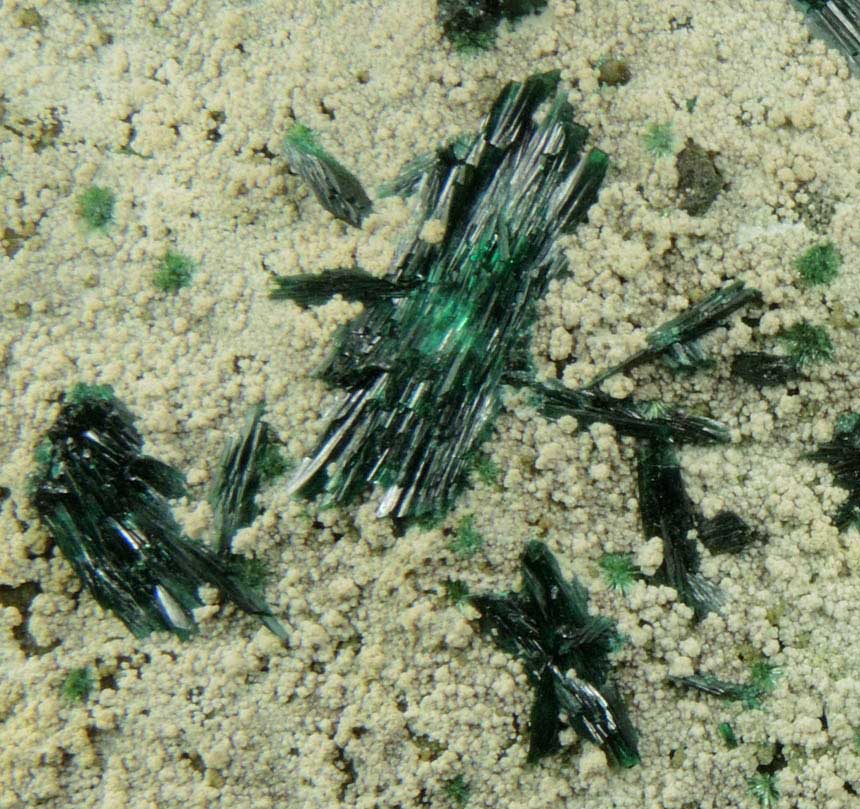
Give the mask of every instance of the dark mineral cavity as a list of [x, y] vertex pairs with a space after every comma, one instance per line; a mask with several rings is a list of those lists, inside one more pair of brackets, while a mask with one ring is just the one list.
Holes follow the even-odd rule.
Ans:
[[842, 531], [852, 525], [860, 529], [860, 414], [850, 413], [839, 418], [832, 439], [807, 455], [809, 459], [826, 463], [833, 474], [835, 483], [848, 491], [848, 498], [840, 505], [833, 522]]
[[856, 0], [794, 0], [795, 5], [806, 14], [805, 21], [811, 32], [831, 46], [840, 50], [845, 57], [854, 76], [860, 75], [860, 2]]
[[759, 388], [785, 385], [792, 381], [802, 377], [798, 362], [794, 357], [773, 354], [765, 352], [741, 352], [732, 358], [731, 375], [754, 385]]
[[693, 216], [700, 216], [706, 213], [723, 188], [723, 178], [710, 154], [692, 140], [688, 140], [684, 149], [676, 156], [676, 166], [678, 174], [678, 183], [677, 188], [680, 195], [680, 208]]
[[490, 636], [499, 648], [521, 660], [535, 694], [530, 716], [528, 761], [534, 762], [561, 749], [559, 733], [570, 726], [580, 737], [601, 747], [612, 763], [627, 767], [638, 764], [637, 739], [623, 703], [610, 679], [610, 653], [619, 641], [614, 625], [608, 618], [588, 614], [588, 593], [577, 580], [565, 581], [553, 555], [541, 542], [533, 541], [528, 544], [521, 557], [522, 588], [518, 593], [470, 595], [468, 599], [481, 615], [479, 625], [482, 632]]
[[288, 133], [284, 142], [284, 151], [291, 170], [300, 176], [313, 192], [319, 203], [335, 217], [355, 227], [360, 228], [364, 217], [370, 212], [372, 205], [359, 180], [319, 145], [315, 135], [309, 128], [297, 122]]
[[244, 611], [262, 618], [272, 628], [281, 628], [271, 616], [263, 599], [240, 583], [229, 558], [183, 536], [166, 500], [185, 495], [184, 477], [176, 469], [142, 453], [143, 440], [133, 423], [133, 417], [108, 386], [78, 385], [67, 395], [58, 419], [37, 449], [37, 468], [32, 481], [32, 503], [59, 548], [99, 604], [115, 613], [138, 638], [157, 630], [168, 630], [185, 639], [195, 628], [192, 610], [203, 605], [197, 591], [202, 584], [212, 585]]
[[678, 460], [671, 441], [659, 439], [646, 441], [641, 444], [638, 457], [638, 491], [640, 515], [645, 539], [660, 537], [663, 542], [663, 561], [651, 580], [655, 583], [675, 588], [680, 600], [692, 608], [697, 619], [718, 608], [720, 601], [719, 590], [699, 574], [700, 558], [696, 536], [714, 553], [739, 552], [760, 537], [734, 512], [724, 511], [709, 520], [704, 517], [687, 494]]
[[529, 14], [539, 12], [547, 6], [547, 0], [438, 0], [438, 21], [446, 38], [459, 48], [484, 48], [493, 42], [496, 29], [503, 19], [514, 20]]
[[[587, 131], [574, 123], [564, 92], [556, 94], [558, 72], [506, 85], [477, 135], [466, 148], [462, 142], [440, 149], [432, 162], [409, 166], [410, 178], [402, 186], [416, 198], [418, 223], [414, 234], [399, 250], [381, 287], [363, 292], [364, 311], [344, 327], [337, 347], [322, 371], [324, 381], [344, 390], [312, 455], [304, 460], [291, 482], [291, 490], [311, 496], [324, 489], [328, 503], [348, 503], [374, 484], [383, 489], [377, 513], [407, 519], [446, 511], [466, 479], [470, 460], [488, 433], [500, 406], [502, 375], [525, 350], [537, 302], [566, 264], [557, 238], [583, 220], [599, 189], [609, 160], [602, 151], [584, 148]], [[432, 219], [444, 226], [444, 240], [432, 244], [418, 238], [422, 222]], [[342, 291], [342, 274], [322, 273], [318, 283], [332, 282], [332, 293]], [[549, 111], [540, 123], [533, 121], [536, 110], [550, 100]], [[307, 300], [310, 289], [307, 285], [289, 296]]]

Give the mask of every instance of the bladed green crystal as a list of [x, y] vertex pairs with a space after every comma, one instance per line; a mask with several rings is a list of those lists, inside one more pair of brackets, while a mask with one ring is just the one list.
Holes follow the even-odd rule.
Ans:
[[[560, 74], [553, 72], [506, 85], [476, 137], [441, 148], [432, 164], [421, 164], [406, 185], [415, 197], [418, 221], [436, 220], [445, 228], [442, 242], [430, 244], [415, 233], [399, 250], [384, 281], [384, 294], [353, 294], [365, 301], [365, 310], [346, 325], [321, 377], [344, 391], [313, 454], [297, 470], [290, 489], [310, 496], [324, 488], [328, 502], [348, 503], [374, 484], [384, 488], [377, 514], [409, 519], [447, 510], [466, 481], [470, 460], [490, 430], [499, 407], [503, 377], [528, 337], [538, 299], [566, 264], [557, 238], [581, 221], [595, 198], [608, 164], [604, 152], [583, 149], [587, 131], [574, 123], [565, 94], [556, 92]], [[534, 121], [536, 110], [548, 100], [550, 109], [540, 124]], [[284, 294], [308, 302], [307, 286]], [[335, 463], [335, 474], [328, 478], [330, 464]], [[319, 288], [332, 279], [322, 275]]]
[[201, 585], [211, 584], [243, 611], [259, 616], [269, 624], [273, 620], [263, 599], [243, 586], [227, 559], [199, 543], [185, 538], [173, 517], [166, 499], [185, 494], [184, 476], [167, 465], [142, 453], [143, 439], [134, 426], [132, 415], [107, 387], [81, 385], [69, 392], [58, 418], [37, 451], [37, 468], [31, 484], [31, 500], [47, 530], [88, 590], [103, 607], [114, 612], [136, 636], [142, 637], [156, 630], [167, 630], [186, 638], [194, 629], [193, 609], [203, 605], [197, 591]]
[[616, 374], [628, 371], [644, 363], [661, 358], [674, 369], [693, 370], [708, 363], [696, 341], [720, 324], [726, 317], [747, 304], [760, 301], [761, 295], [757, 290], [745, 287], [744, 282], [736, 281], [713, 293], [648, 334], [646, 338], [647, 346], [616, 365], [599, 374], [590, 382], [589, 387], [594, 387]]
[[847, 59], [849, 67], [855, 76], [860, 75], [860, 2], [856, 0], [794, 0], [794, 4], [806, 14], [805, 21], [811, 32], [828, 44], [839, 49]]
[[438, 0], [438, 21], [446, 37], [459, 49], [483, 49], [491, 46], [494, 40], [496, 28], [503, 19], [514, 20], [525, 15], [538, 12], [547, 6], [547, 0]]
[[663, 540], [663, 561], [652, 578], [655, 583], [674, 587], [680, 600], [692, 608], [698, 619], [720, 606], [719, 590], [699, 574], [700, 557], [694, 532], [703, 537], [703, 541], [714, 553], [737, 552], [759, 537], [738, 515], [728, 511], [721, 512], [711, 519], [705, 519], [686, 492], [680, 467], [672, 442], [664, 439], [641, 442], [637, 467], [639, 507], [644, 539], [658, 537]]
[[468, 598], [480, 614], [479, 627], [500, 649], [522, 660], [535, 693], [530, 719], [530, 747], [528, 757], [531, 763], [560, 750], [559, 732], [567, 726], [573, 728], [580, 737], [600, 746], [612, 762], [627, 767], [639, 763], [636, 735], [628, 719], [624, 705], [609, 679], [611, 666], [609, 655], [618, 640], [614, 625], [609, 619], [588, 614], [588, 593], [577, 580], [565, 580], [552, 553], [538, 541], [528, 543], [521, 557], [522, 590], [506, 594], [474, 594]]
[[320, 204], [334, 216], [359, 229], [363, 219], [371, 210], [372, 204], [357, 178], [332, 157], [318, 142], [314, 133], [305, 125], [296, 122], [284, 139], [284, 152], [291, 169], [308, 184]]
[[823, 444], [817, 449], [807, 454], [806, 458], [826, 463], [830, 468], [836, 484], [848, 490], [848, 496], [839, 507], [834, 518], [834, 523], [841, 531], [852, 525], [860, 527], [860, 414], [849, 413], [844, 415], [838, 420], [831, 440]]

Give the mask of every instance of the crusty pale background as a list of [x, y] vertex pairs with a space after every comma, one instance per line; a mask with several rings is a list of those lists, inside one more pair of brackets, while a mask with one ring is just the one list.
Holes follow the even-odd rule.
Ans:
[[[496, 51], [465, 58], [441, 42], [429, 0], [291, 0], [236, 3], [153, 0], [78, 7], [64, 0], [5, 0], [0, 11], [0, 314], [0, 484], [11, 490], [0, 511], [0, 586], [39, 583], [28, 613], [0, 607], [0, 807], [389, 807], [448, 806], [443, 784], [460, 773], [472, 786], [473, 807], [726, 807], [750, 804], [745, 781], [780, 743], [788, 765], [778, 773], [783, 805], [825, 809], [860, 804], [860, 762], [854, 729], [860, 729], [860, 544], [854, 530], [840, 536], [826, 518], [842, 496], [823, 467], [799, 459], [856, 400], [860, 311], [860, 93], [841, 59], [810, 39], [786, 0], [551, 0], [548, 13], [501, 33]], [[626, 597], [606, 589], [595, 562], [604, 551], [634, 551], [645, 570], [660, 564], [659, 545], [640, 541], [630, 443], [602, 425], [577, 435], [570, 419], [549, 424], [513, 395], [488, 448], [501, 471], [497, 487], [476, 481], [443, 528], [472, 513], [488, 542], [471, 561], [454, 557], [442, 528], [393, 537], [390, 523], [373, 518], [373, 503], [318, 514], [274, 485], [263, 494], [266, 512], [235, 544], [272, 567], [269, 601], [291, 628], [292, 648], [285, 651], [259, 624], [231, 609], [203, 608], [200, 635], [186, 644], [161, 634], [140, 643], [86, 594], [41, 531], [24, 495], [33, 448], [58, 412], [57, 396], [77, 380], [110, 383], [138, 416], [148, 452], [187, 471], [193, 495], [177, 509], [191, 535], [206, 537], [212, 522], [204, 497], [222, 447], [255, 403], [266, 400], [270, 419], [297, 458], [312, 446], [328, 394], [310, 375], [357, 306], [335, 302], [309, 313], [267, 300], [270, 276], [352, 264], [382, 273], [409, 218], [405, 204], [387, 199], [357, 232], [332, 219], [295, 178], [283, 173], [279, 142], [294, 116], [319, 131], [322, 142], [373, 190], [405, 160], [464, 130], [473, 130], [505, 81], [559, 66], [579, 116], [613, 160], [599, 203], [568, 245], [573, 279], [553, 287], [541, 311], [534, 344], [537, 367], [574, 385], [642, 343], [645, 330], [730, 277], [759, 286], [771, 306], [756, 335], [738, 321], [708, 342], [724, 359], [743, 347], [774, 348], [773, 334], [801, 317], [831, 326], [836, 362], [814, 370], [792, 396], [781, 387], [761, 393], [726, 379], [726, 366], [681, 381], [652, 366], [610, 389], [691, 402], [730, 424], [734, 444], [682, 452], [690, 492], [709, 515], [727, 506], [768, 531], [770, 542], [737, 558], [705, 559], [704, 570], [728, 595], [725, 610], [696, 626], [669, 589], [635, 585]], [[579, 742], [537, 767], [525, 767], [529, 689], [520, 665], [474, 634], [464, 615], [445, 601], [443, 581], [462, 577], [475, 589], [513, 587], [522, 541], [540, 536], [592, 590], [594, 607], [616, 619], [630, 641], [619, 656], [619, 677], [641, 736], [641, 767], [609, 772], [601, 751]], [[728, 185], [707, 216], [694, 220], [677, 208], [675, 161], [648, 154], [641, 136], [653, 122], [672, 122], [679, 150], [688, 136], [716, 155]], [[752, 654], [769, 656], [784, 673], [763, 711], [751, 711], [667, 686], [666, 675], [703, 670], [741, 679]], [[792, 267], [794, 256], [828, 235], [846, 256], [843, 273], [828, 289], [803, 290]], [[92, 182], [117, 192], [116, 223], [103, 235], [84, 232], [75, 215], [75, 197]], [[192, 285], [171, 298], [153, 289], [152, 274], [166, 249], [180, 250], [200, 262]], [[65, 704], [58, 690], [69, 668], [97, 668], [101, 686], [84, 705]], [[595, 64], [606, 55], [627, 58], [634, 78], [623, 88], [599, 88]], [[829, 225], [801, 212], [815, 196], [836, 206]], [[731, 720], [742, 744], [726, 751], [715, 728]], [[27, 28], [28, 8], [38, 10], [44, 26]]]

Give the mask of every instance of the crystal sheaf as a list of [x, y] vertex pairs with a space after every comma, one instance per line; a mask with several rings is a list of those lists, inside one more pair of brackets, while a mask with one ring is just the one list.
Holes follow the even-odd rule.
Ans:
[[[584, 218], [599, 189], [609, 160], [603, 151], [584, 148], [588, 130], [573, 123], [571, 105], [557, 88], [560, 74], [554, 72], [507, 84], [467, 149], [462, 142], [439, 149], [433, 161], [409, 166], [410, 180], [400, 186], [417, 197], [418, 228], [395, 256], [383, 286], [362, 285], [363, 312], [345, 326], [338, 345], [321, 374], [326, 383], [344, 390], [314, 451], [300, 466], [292, 480], [290, 490], [311, 496], [325, 488], [329, 502], [348, 503], [372, 484], [384, 489], [377, 513], [401, 518], [421, 516], [447, 509], [464, 481], [470, 462], [499, 410], [502, 380], [515, 355], [524, 353], [537, 302], [566, 263], [557, 239]], [[279, 282], [278, 295], [316, 303], [327, 280], [332, 282], [331, 294], [343, 290], [343, 270], [314, 276]], [[430, 219], [441, 224], [445, 238], [431, 243], [420, 238], [420, 225]], [[549, 110], [539, 124], [533, 119], [539, 107], [550, 100]], [[328, 468], [333, 462], [336, 470], [330, 478]]]
[[601, 747], [612, 763], [627, 767], [639, 762], [636, 734], [628, 718], [624, 704], [609, 677], [611, 668], [610, 653], [620, 643], [614, 624], [608, 618], [588, 614], [588, 593], [576, 579], [565, 580], [553, 555], [540, 541], [529, 542], [521, 556], [522, 591], [503, 594], [477, 594], [469, 596], [470, 603], [480, 613], [479, 628], [502, 650], [521, 659], [535, 694], [530, 716], [528, 761], [534, 762], [561, 749], [560, 732], [569, 726], [581, 737]]
[[45, 527], [88, 590], [103, 607], [114, 612], [138, 638], [157, 630], [168, 630], [184, 638], [195, 630], [193, 610], [204, 605], [197, 592], [200, 585], [211, 584], [243, 611], [258, 616], [283, 640], [287, 637], [260, 595], [242, 584], [230, 554], [221, 554], [184, 536], [166, 500], [186, 494], [183, 475], [168, 465], [142, 453], [143, 439], [135, 427], [132, 415], [107, 386], [78, 385], [69, 392], [57, 420], [36, 451], [37, 468], [31, 483], [31, 500]]

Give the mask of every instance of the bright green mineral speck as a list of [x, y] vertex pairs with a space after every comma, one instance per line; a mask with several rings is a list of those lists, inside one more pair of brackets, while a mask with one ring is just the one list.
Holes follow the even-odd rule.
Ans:
[[796, 260], [795, 265], [797, 270], [805, 284], [811, 286], [831, 283], [838, 275], [842, 262], [841, 253], [833, 242], [825, 242], [810, 248]]
[[817, 364], [832, 359], [834, 348], [827, 331], [823, 326], [819, 326], [803, 321], [792, 326], [779, 335], [780, 339], [785, 343], [789, 354], [800, 366]]
[[86, 700], [95, 684], [94, 679], [88, 667], [71, 669], [63, 682], [61, 688], [61, 692], [64, 698], [71, 702], [82, 702]]
[[78, 197], [78, 214], [90, 230], [104, 231], [113, 221], [113, 213], [115, 201], [115, 194], [108, 189], [100, 186], [92, 185]]
[[195, 262], [187, 256], [171, 250], [167, 252], [160, 262], [157, 270], [153, 277], [153, 285], [162, 292], [174, 293], [189, 284], [195, 267]]
[[662, 157], [672, 154], [675, 144], [675, 137], [672, 125], [671, 123], [652, 123], [648, 128], [644, 136], [644, 143], [645, 147], [650, 153], [656, 157]]

